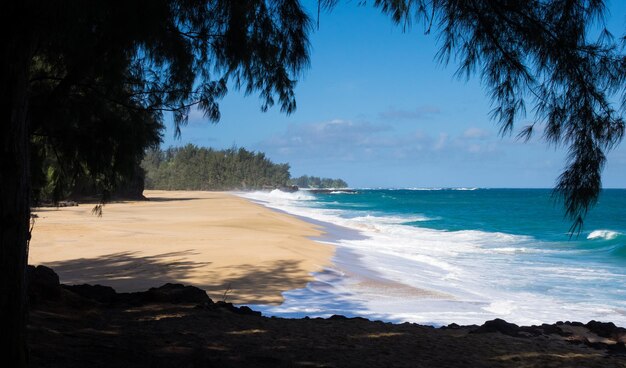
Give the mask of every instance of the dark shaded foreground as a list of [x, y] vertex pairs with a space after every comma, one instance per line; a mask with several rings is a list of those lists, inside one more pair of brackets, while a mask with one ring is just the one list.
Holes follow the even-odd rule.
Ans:
[[607, 323], [565, 323], [528, 327], [521, 327], [498, 320], [486, 322], [483, 326], [450, 326], [440, 329], [412, 324], [394, 324], [335, 316], [328, 319], [287, 319], [263, 317], [245, 307], [237, 308], [227, 303], [213, 303], [201, 289], [170, 284], [141, 293], [117, 293], [109, 287], [58, 285], [58, 278], [49, 268], [29, 269], [31, 307], [28, 331], [31, 367], [626, 367], [626, 330]]

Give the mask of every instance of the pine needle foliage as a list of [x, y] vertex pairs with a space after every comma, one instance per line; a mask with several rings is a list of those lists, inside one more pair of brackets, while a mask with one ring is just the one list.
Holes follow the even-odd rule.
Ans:
[[[463, 79], [478, 74], [489, 94], [493, 103], [492, 117], [499, 124], [502, 135], [511, 134], [515, 124], [525, 119], [532, 121], [518, 133], [518, 138], [529, 140], [538, 129], [543, 139], [553, 145], [565, 147], [568, 151], [566, 166], [557, 180], [553, 195], [563, 200], [567, 216], [573, 220], [572, 233], [580, 232], [586, 212], [596, 203], [601, 190], [601, 174], [606, 161], [606, 153], [620, 143], [624, 134], [624, 116], [626, 61], [621, 45], [607, 29], [604, 23], [607, 10], [603, 0], [406, 0], [377, 0], [372, 3], [404, 29], [421, 24], [427, 34], [433, 32], [437, 35], [440, 47], [437, 58], [443, 64], [456, 64], [456, 75]], [[332, 7], [337, 1], [324, 1], [325, 7]]]

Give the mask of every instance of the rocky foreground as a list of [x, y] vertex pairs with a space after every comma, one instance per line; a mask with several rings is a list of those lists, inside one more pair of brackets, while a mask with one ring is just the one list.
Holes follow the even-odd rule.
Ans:
[[538, 326], [522, 327], [499, 320], [488, 321], [481, 326], [464, 326], [450, 325], [439, 329], [409, 323], [395, 324], [336, 316], [326, 319], [285, 319], [264, 317], [246, 307], [238, 308], [229, 303], [211, 301], [203, 290], [189, 286], [169, 284], [140, 293], [118, 293], [108, 287], [87, 285], [71, 286], [59, 284], [58, 276], [51, 269], [40, 266], [29, 268], [29, 293], [31, 304], [29, 331], [31, 367], [339, 367], [626, 367], [626, 330], [611, 323], [590, 322], [586, 324], [569, 322]]

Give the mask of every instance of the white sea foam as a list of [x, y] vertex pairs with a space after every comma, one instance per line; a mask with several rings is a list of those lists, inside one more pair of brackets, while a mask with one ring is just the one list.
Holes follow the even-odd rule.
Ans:
[[271, 203], [282, 200], [283, 204], [290, 203], [285, 201], [307, 201], [316, 199], [314, 195], [305, 191], [288, 192], [282, 191], [278, 189], [275, 189], [271, 191], [241, 192], [235, 193], [238, 195], [247, 198], [255, 200], [260, 201]]
[[437, 218], [431, 218], [421, 215], [394, 216], [382, 215], [384, 216], [377, 216], [369, 214], [363, 216], [358, 216], [348, 219], [353, 222], [379, 223], [380, 224], [399, 224], [415, 222], [420, 222], [434, 220]]
[[512, 314], [517, 307], [515, 301], [509, 300], [500, 300], [492, 302], [489, 306], [482, 308], [491, 313], [499, 315], [508, 315]]
[[[406, 321], [431, 324], [472, 324], [499, 317], [518, 324], [550, 323], [564, 319], [586, 321], [591, 319], [612, 321], [620, 325], [626, 325], [626, 315], [618, 311], [626, 310], [626, 302], [618, 287], [615, 291], [583, 286], [610, 282], [616, 278], [626, 280], [626, 274], [616, 275], [614, 270], [598, 269], [585, 263], [565, 264], [558, 258], [549, 258], [571, 250], [562, 251], [559, 247], [540, 243], [532, 237], [474, 230], [448, 231], [405, 225], [433, 220], [421, 215], [397, 216], [323, 208], [311, 193], [301, 197], [295, 193], [278, 194], [244, 193], [244, 197], [263, 202], [266, 206], [297, 215], [359, 231], [364, 236], [340, 238], [328, 241], [337, 247], [334, 263], [340, 271], [324, 272], [316, 275], [317, 282], [310, 283], [306, 288], [284, 292], [285, 302], [280, 306], [253, 306], [267, 314], [289, 317], [344, 315], [373, 318], [396, 322]], [[611, 237], [608, 230], [596, 230], [589, 235]], [[373, 279], [386, 280], [379, 284], [361, 281]]]
[[610, 240], [614, 239], [618, 236], [622, 234], [620, 233], [615, 231], [607, 230], [593, 230], [587, 237], [587, 239], [601, 239]]

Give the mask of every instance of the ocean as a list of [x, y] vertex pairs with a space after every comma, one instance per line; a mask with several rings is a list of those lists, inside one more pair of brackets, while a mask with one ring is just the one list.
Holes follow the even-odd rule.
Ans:
[[571, 222], [565, 218], [562, 205], [555, 201], [549, 189], [419, 188], [409, 189], [359, 189], [354, 193], [337, 192], [316, 194], [303, 191], [288, 193], [278, 191], [237, 194], [271, 208], [297, 216], [324, 228], [326, 235], [316, 240], [336, 246], [333, 266], [314, 274], [315, 280], [304, 288], [284, 292], [285, 302], [278, 306], [253, 305], [265, 315], [284, 317], [327, 317], [334, 314], [363, 317], [390, 322], [412, 322], [437, 326], [451, 324], [481, 324], [487, 320], [498, 318], [525, 325], [566, 321], [610, 321], [626, 327], [626, 189], [606, 189], [586, 218], [583, 231], [572, 238], [568, 233]]

